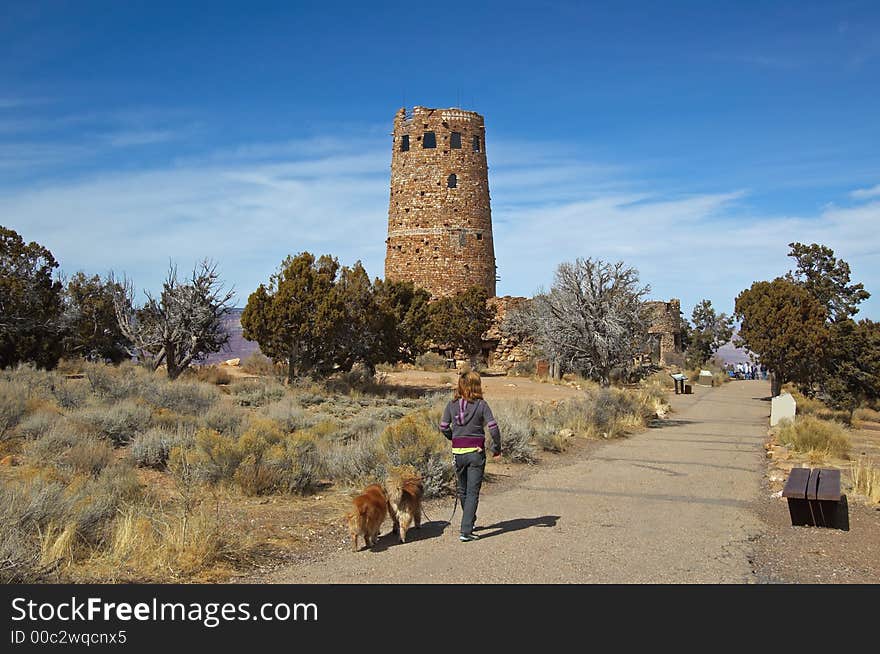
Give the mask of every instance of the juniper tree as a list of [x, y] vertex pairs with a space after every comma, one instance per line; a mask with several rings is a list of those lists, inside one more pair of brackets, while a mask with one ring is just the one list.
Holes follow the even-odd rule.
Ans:
[[826, 324], [826, 309], [805, 287], [783, 278], [778, 278], [772, 281], [759, 281], [740, 293], [735, 302], [735, 314], [741, 321], [737, 344], [743, 345], [756, 354], [761, 362], [772, 372], [772, 396], [778, 396], [784, 382], [794, 382], [804, 386], [809, 386], [822, 376], [825, 352], [830, 336]]
[[58, 264], [49, 250], [36, 242], [25, 243], [21, 236], [13, 230], [0, 226], [0, 369], [23, 362], [32, 362], [43, 368], [53, 368], [61, 354], [60, 339], [62, 307], [62, 283], [53, 277]]

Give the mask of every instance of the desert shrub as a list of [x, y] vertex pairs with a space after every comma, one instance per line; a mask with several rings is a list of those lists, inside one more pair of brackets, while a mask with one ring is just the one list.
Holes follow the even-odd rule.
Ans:
[[94, 476], [97, 475], [113, 461], [113, 449], [106, 441], [95, 438], [85, 438], [77, 439], [61, 458], [61, 465], [66, 466], [77, 472]]
[[296, 400], [290, 396], [267, 405], [261, 409], [261, 413], [278, 424], [287, 432], [292, 432], [298, 430], [304, 429], [312, 425], [314, 421], [310, 415], [306, 413]]
[[202, 365], [192, 367], [186, 377], [191, 377], [200, 382], [215, 385], [227, 385], [231, 383], [232, 377], [227, 370], [215, 365]]
[[137, 397], [145, 398], [150, 396], [157, 381], [154, 375], [149, 371], [130, 362], [126, 362], [116, 366], [98, 362], [84, 363], [84, 372], [93, 396], [107, 400], [118, 401], [123, 399]]
[[243, 457], [254, 457], [258, 462], [268, 449], [282, 441], [286, 434], [283, 428], [276, 422], [268, 418], [256, 416], [249, 421], [247, 429], [238, 440], [237, 444]]
[[411, 465], [421, 473], [424, 484], [426, 496], [441, 494], [446, 486], [451, 481], [453, 468], [448, 442], [437, 429], [440, 417], [436, 410], [420, 410], [412, 413], [389, 425], [382, 433], [379, 439], [379, 446], [389, 466]]
[[232, 436], [238, 434], [244, 420], [248, 414], [246, 411], [235, 406], [224, 403], [219, 403], [205, 414], [202, 420], [203, 426], [221, 433], [228, 436]]
[[79, 423], [89, 432], [106, 438], [116, 445], [125, 445], [136, 435], [145, 431], [151, 424], [151, 413], [148, 408], [131, 400], [127, 399], [103, 408], [91, 408], [81, 409], [70, 415], [71, 419]]
[[404, 402], [400, 405], [392, 405], [380, 406], [370, 409], [364, 416], [378, 423], [388, 423], [403, 417], [408, 411], [408, 407]]
[[61, 375], [74, 375], [83, 374], [85, 369], [86, 359], [79, 357], [75, 357], [71, 358], [63, 358], [59, 360], [54, 370]]
[[272, 376], [276, 374], [276, 368], [270, 359], [260, 352], [254, 352], [243, 360], [240, 367], [245, 372], [249, 374], [265, 376]]
[[556, 432], [540, 432], [535, 435], [535, 442], [538, 447], [545, 451], [560, 453], [565, 451], [570, 445], [574, 433], [569, 430], [564, 429]]
[[164, 382], [158, 383], [153, 386], [149, 395], [144, 398], [156, 406], [182, 414], [191, 414], [196, 415], [204, 413], [213, 407], [220, 400], [220, 393], [213, 387], [203, 383], [177, 380], [173, 382]]
[[325, 381], [324, 386], [330, 394], [342, 394], [349, 395], [354, 392], [380, 395], [387, 390], [385, 385], [386, 379], [384, 374], [380, 373], [372, 375], [364, 368], [359, 367], [352, 370], [334, 375]]
[[37, 439], [27, 442], [24, 447], [25, 457], [35, 466], [39, 467], [60, 464], [64, 454], [80, 440], [89, 436], [82, 436], [65, 421], [59, 420], [51, 429]]
[[[314, 392], [302, 392], [297, 394], [297, 400], [303, 407], [307, 407], [320, 405], [328, 401], [328, 397], [320, 393]], [[341, 398], [334, 398], [334, 401], [344, 404], [345, 400]]]
[[280, 399], [285, 395], [285, 388], [276, 382], [265, 380], [246, 380], [232, 384], [229, 388], [235, 402], [241, 406], [260, 407]]
[[195, 435], [193, 448], [173, 447], [169, 459], [173, 460], [175, 450], [185, 454], [188, 461], [188, 469], [185, 474], [190, 474], [200, 482], [215, 483], [232, 479], [236, 470], [244, 457], [236, 439], [208, 429], [200, 429]]
[[151, 425], [157, 427], [168, 430], [175, 430], [182, 427], [195, 428], [200, 424], [200, 418], [194, 415], [181, 414], [171, 410], [162, 408], [153, 409], [151, 416]]
[[189, 447], [193, 444], [195, 431], [185, 426], [181, 426], [174, 430], [153, 428], [142, 434], [135, 437], [129, 445], [128, 452], [129, 458], [135, 466], [159, 469], [165, 468], [172, 449], [177, 446]]
[[793, 421], [784, 419], [776, 428], [776, 437], [778, 441], [793, 450], [803, 453], [814, 451], [841, 458], [845, 458], [849, 451], [849, 433], [845, 426], [838, 422], [823, 420], [810, 415], [798, 417]]
[[28, 440], [34, 440], [46, 435], [60, 418], [58, 413], [54, 411], [46, 409], [39, 409], [22, 420], [19, 424], [17, 430], [20, 436]]
[[786, 387], [786, 391], [790, 392], [796, 403], [796, 413], [800, 416], [811, 416], [819, 419], [837, 421], [848, 425], [850, 421], [850, 415], [848, 411], [844, 410], [836, 410], [830, 407], [818, 397], [809, 397], [794, 388]]
[[530, 377], [535, 375], [537, 370], [536, 360], [528, 360], [526, 361], [516, 362], [509, 371], [508, 374], [521, 377]]
[[352, 439], [346, 442], [328, 444], [323, 454], [323, 464], [328, 476], [335, 481], [351, 484], [360, 484], [370, 480], [383, 478], [385, 473], [383, 454], [379, 445], [377, 437], [364, 436]]
[[0, 383], [0, 441], [12, 435], [13, 430], [25, 415], [26, 409], [26, 397], [21, 384]]
[[316, 440], [311, 434], [290, 434], [280, 442], [272, 446], [264, 455], [264, 464], [275, 472], [277, 479], [274, 491], [290, 493], [305, 493], [315, 488], [319, 481], [322, 470], [322, 466]]
[[415, 366], [420, 369], [427, 371], [443, 372], [449, 369], [445, 358], [434, 352], [430, 351], [416, 357], [415, 362]]
[[363, 438], [376, 437], [381, 433], [388, 421], [382, 421], [377, 419], [371, 415], [359, 415], [351, 419], [344, 421], [339, 427], [334, 435], [337, 440], [345, 441], [356, 440]]
[[342, 429], [341, 423], [332, 417], [324, 419], [320, 419], [320, 413], [319, 416], [315, 416], [316, 422], [307, 430], [311, 435], [319, 440], [329, 439], [339, 435]]
[[[493, 404], [493, 412], [502, 432], [502, 456], [512, 461], [520, 463], [534, 463], [537, 459], [535, 449], [531, 442], [536, 433], [536, 425], [541, 422], [526, 402], [520, 401], [498, 402]], [[487, 434], [487, 450], [490, 449], [489, 441], [490, 437]]]
[[69, 380], [59, 379], [57, 383], [52, 387], [51, 392], [59, 407], [66, 409], [74, 409], [86, 406], [90, 398], [89, 386], [81, 380]]
[[20, 364], [16, 367], [0, 370], [0, 384], [11, 384], [21, 396], [27, 399], [35, 397], [46, 398], [51, 398], [51, 388], [60, 378], [56, 373], [36, 368], [33, 364]]

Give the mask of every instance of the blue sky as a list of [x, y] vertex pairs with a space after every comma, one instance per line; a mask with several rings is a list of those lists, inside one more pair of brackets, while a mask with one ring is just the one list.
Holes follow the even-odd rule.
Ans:
[[284, 256], [304, 250], [334, 254], [346, 265], [360, 258], [372, 276], [383, 276], [392, 118], [399, 106], [465, 107], [485, 115], [500, 294], [529, 295], [551, 284], [556, 264], [580, 256], [624, 261], [638, 268], [655, 298], [679, 297], [687, 314], [702, 297], [730, 313], [735, 295], [758, 279], [768, 279], [789, 270], [788, 242], [819, 242], [832, 247], [873, 294], [859, 315], [880, 320], [880, 4], [875, 2], [389, 3], [208, 2], [0, 2], [0, 223], [50, 248], [66, 272], [127, 273], [139, 289], [157, 289], [171, 259], [185, 270], [204, 257], [213, 258], [238, 294], [238, 304], [274, 271]]

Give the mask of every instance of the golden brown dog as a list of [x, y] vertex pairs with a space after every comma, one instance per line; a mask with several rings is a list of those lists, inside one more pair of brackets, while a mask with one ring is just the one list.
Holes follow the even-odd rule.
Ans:
[[372, 484], [364, 489], [363, 493], [353, 499], [353, 510], [347, 515], [349, 530], [353, 539], [353, 551], [357, 551], [358, 536], [363, 535], [366, 547], [371, 547], [375, 544], [386, 515], [388, 506], [388, 499], [382, 486], [378, 484]]
[[394, 523], [393, 529], [399, 533], [400, 542], [405, 542], [407, 532], [413, 522], [416, 528], [420, 528], [422, 510], [423, 482], [418, 472], [411, 468], [402, 470], [392, 470], [385, 482], [390, 514]]

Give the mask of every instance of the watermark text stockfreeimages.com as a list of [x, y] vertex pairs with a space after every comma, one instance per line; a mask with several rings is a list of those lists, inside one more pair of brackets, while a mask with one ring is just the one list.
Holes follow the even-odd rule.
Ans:
[[150, 601], [133, 603], [125, 602], [108, 602], [99, 597], [78, 598], [73, 595], [70, 600], [37, 602], [24, 597], [14, 598], [11, 603], [13, 622], [27, 621], [32, 623], [49, 622], [127, 622], [131, 621], [148, 622], [197, 622], [208, 628], [214, 628], [225, 622], [256, 621], [270, 622], [275, 621], [318, 621], [318, 606], [314, 603], [294, 603], [282, 602], [253, 605], [248, 602], [237, 603], [203, 602], [165, 602], [154, 598]]

